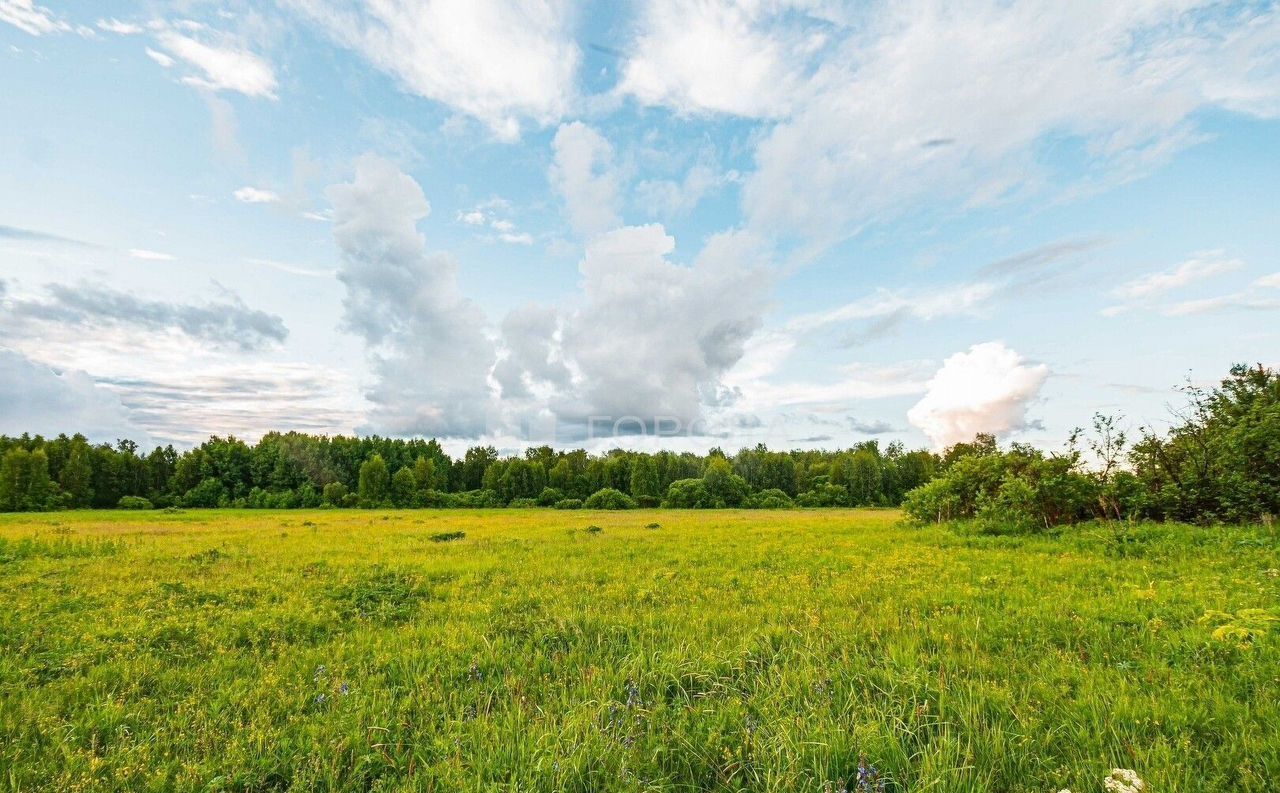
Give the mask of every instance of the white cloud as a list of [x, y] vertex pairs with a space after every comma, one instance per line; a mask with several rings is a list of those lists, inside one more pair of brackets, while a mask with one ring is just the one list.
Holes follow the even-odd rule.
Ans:
[[233, 195], [239, 201], [246, 203], [276, 203], [280, 202], [281, 198], [276, 192], [270, 190], [262, 189], [250, 186], [245, 186], [234, 191]]
[[277, 81], [271, 64], [263, 58], [227, 41], [213, 46], [165, 28], [157, 33], [157, 42], [171, 55], [198, 69], [203, 75], [192, 75], [182, 78], [184, 83], [213, 91], [235, 91], [249, 96], [276, 99]]
[[[543, 316], [541, 324], [504, 325], [506, 347], [512, 350], [534, 350], [536, 365], [529, 364], [530, 355], [516, 355], [494, 375], [502, 382], [550, 388], [549, 408], [567, 428], [585, 429], [591, 416], [634, 417], [651, 429], [658, 417], [666, 417], [686, 428], [705, 419], [705, 409], [733, 398], [721, 380], [741, 360], [750, 337], [760, 328], [772, 275], [766, 263], [767, 247], [755, 236], [739, 232], [714, 235], [689, 267], [670, 262], [675, 243], [660, 225], [621, 228], [595, 236], [588, 244], [581, 266], [584, 292], [581, 307], [560, 313], [555, 345], [545, 338], [552, 323]], [[538, 369], [558, 356], [573, 375], [572, 387]]]
[[1239, 292], [1215, 297], [1176, 302], [1161, 309], [1161, 313], [1166, 316], [1177, 317], [1208, 313], [1218, 311], [1244, 310], [1257, 311], [1274, 311], [1280, 308], [1280, 298], [1264, 297], [1245, 292]]
[[338, 277], [346, 287], [344, 302], [346, 325], [363, 337], [373, 363], [374, 380], [365, 394], [372, 407], [367, 430], [397, 435], [414, 434], [475, 437], [486, 431], [491, 396], [486, 378], [496, 353], [485, 333], [485, 320], [482, 311], [458, 292], [455, 260], [444, 254], [427, 254], [424, 238], [415, 226], [431, 209], [419, 185], [390, 162], [371, 154], [357, 160], [354, 181], [330, 186], [325, 193], [333, 204], [334, 237], [343, 258]]
[[1227, 258], [1224, 251], [1216, 250], [1196, 253], [1190, 258], [1174, 267], [1148, 274], [1120, 285], [1111, 291], [1112, 296], [1125, 300], [1140, 300], [1150, 298], [1188, 285], [1195, 282], [1243, 268], [1244, 264], [1240, 259]]
[[176, 61], [171, 57], [148, 46], [145, 50], [146, 55], [162, 67], [167, 69], [173, 66]]
[[570, 223], [577, 234], [587, 237], [618, 227], [621, 223], [620, 213], [619, 180], [614, 163], [614, 149], [605, 138], [592, 128], [580, 122], [574, 122], [559, 127], [553, 142], [553, 162], [548, 176], [553, 187], [565, 200]]
[[35, 5], [34, 0], [0, 0], [0, 22], [6, 22], [33, 36], [39, 36], [52, 33], [62, 33], [72, 30], [70, 25], [54, 16], [50, 10], [42, 6]]
[[901, 290], [880, 289], [871, 296], [831, 309], [798, 316], [787, 323], [790, 332], [800, 334], [812, 332], [831, 325], [866, 319], [887, 320], [894, 324], [907, 319], [927, 321], [945, 317], [978, 315], [982, 307], [998, 290], [997, 284], [983, 282], [941, 287], [912, 294]]
[[643, 180], [636, 185], [635, 191], [637, 200], [652, 217], [677, 218], [688, 213], [707, 195], [726, 181], [708, 163], [698, 162], [689, 169], [681, 181], [665, 180]]
[[[702, 52], [689, 49], [687, 68], [669, 64], [661, 74], [668, 83], [644, 95], [682, 111], [692, 108], [782, 119], [766, 133], [756, 149], [756, 169], [745, 185], [743, 206], [751, 227], [831, 242], [932, 200], [971, 205], [1006, 199], [1055, 185], [1079, 192], [1141, 175], [1201, 138], [1194, 114], [1213, 107], [1265, 117], [1280, 116], [1280, 50], [1280, 10], [1264, 6], [1227, 7], [1204, 0], [1174, 0], [1096, 5], [1021, 0], [1006, 3], [909, 1], [875, 6], [853, 24], [837, 19], [810, 21], [829, 37], [816, 67], [809, 51], [794, 46], [796, 14], [755, 15], [747, 46], [722, 56], [729, 62], [705, 67], [708, 74], [754, 73], [753, 53], [776, 53], [784, 65], [757, 69], [786, 90], [749, 93], [759, 101], [728, 102], [735, 92], [700, 91]], [[1080, 146], [1088, 164], [1083, 176], [1067, 176], [1043, 155], [1049, 138]], [[679, 15], [640, 37], [657, 36], [680, 22]], [[773, 49], [753, 43], [763, 28]], [[690, 11], [690, 28], [698, 28], [697, 14]]]
[[135, 23], [124, 22], [114, 18], [109, 19], [99, 19], [96, 24], [98, 28], [106, 32], [113, 33], [119, 35], [135, 35], [144, 32], [144, 27]]
[[426, 0], [422, 2], [396, 0], [374, 3], [359, 3], [342, 0], [286, 0], [288, 4], [318, 24], [339, 44], [357, 51], [377, 67], [397, 77], [408, 91], [443, 103], [483, 122], [502, 140], [515, 140], [525, 119], [540, 125], [553, 124], [565, 114], [574, 98], [574, 78], [582, 55], [572, 36], [573, 13], [569, 3], [559, 0]]
[[133, 248], [128, 250], [129, 255], [134, 258], [145, 260], [158, 261], [171, 261], [176, 258], [171, 254], [138, 248]]
[[909, 422], [923, 432], [937, 450], [971, 439], [978, 433], [1004, 435], [1024, 429], [1027, 424], [1026, 412], [1028, 405], [1037, 395], [1049, 373], [1047, 365], [1028, 363], [1017, 353], [999, 341], [974, 345], [966, 352], [955, 353], [946, 360], [927, 385], [927, 393], [907, 414]]
[[807, 63], [824, 39], [813, 18], [799, 24], [793, 12], [798, 3], [738, 3], [697, 0], [656, 0], [647, 4], [641, 16], [638, 35], [625, 65], [618, 90], [647, 105], [668, 105], [683, 114], [713, 112], [760, 118], [785, 116], [807, 70]]
[[531, 234], [517, 231], [515, 222], [499, 216], [495, 213], [511, 209], [509, 203], [502, 199], [491, 199], [470, 210], [457, 212], [457, 220], [466, 225], [480, 228], [487, 227], [496, 233], [496, 239], [509, 244], [532, 245], [535, 240]]
[[1265, 288], [1280, 288], [1280, 272], [1260, 277], [1254, 281], [1254, 286]]
[[136, 422], [130, 411], [115, 394], [98, 386], [87, 373], [76, 370], [57, 370], [12, 350], [0, 348], [0, 434], [16, 435], [28, 432], [52, 437], [60, 433], [81, 433], [93, 441], [112, 442], [119, 438], [130, 438], [144, 445], [150, 443], [150, 436]]

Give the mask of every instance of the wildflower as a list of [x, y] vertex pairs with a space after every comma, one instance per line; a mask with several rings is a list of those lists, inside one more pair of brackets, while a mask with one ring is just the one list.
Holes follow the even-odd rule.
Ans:
[[349, 695], [350, 691], [350, 686], [345, 682], [340, 685], [340, 693], [344, 696]]
[[327, 675], [327, 670], [325, 665], [318, 665], [313, 675], [313, 680], [318, 680], [323, 677]]
[[881, 778], [879, 770], [875, 767], [866, 763], [865, 757], [861, 757], [859, 762], [855, 790], [861, 793], [882, 793], [885, 789], [885, 780]]
[[1103, 781], [1103, 786], [1107, 793], [1142, 793], [1148, 789], [1145, 783], [1134, 770], [1115, 768], [1110, 773]]
[[634, 681], [629, 679], [626, 684], [627, 692], [627, 697], [626, 704], [628, 708], [637, 707], [643, 705], [638, 688]]
[[316, 696], [314, 701], [316, 705], [323, 705], [327, 700], [327, 696], [322, 693]]

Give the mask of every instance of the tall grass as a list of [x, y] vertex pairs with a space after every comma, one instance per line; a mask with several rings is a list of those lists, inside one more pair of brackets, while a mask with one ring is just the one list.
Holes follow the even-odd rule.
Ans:
[[882, 770], [890, 789], [917, 791], [1094, 791], [1113, 765], [1137, 769], [1155, 791], [1270, 791], [1280, 778], [1280, 639], [1265, 617], [1280, 614], [1280, 553], [1275, 536], [1260, 528], [1141, 527], [1124, 532], [1086, 526], [1049, 537], [972, 536], [942, 528], [910, 529], [894, 511], [717, 512], [712, 513], [499, 511], [78, 513], [0, 517], [0, 783], [12, 790], [535, 790], [852, 790], [860, 758]]

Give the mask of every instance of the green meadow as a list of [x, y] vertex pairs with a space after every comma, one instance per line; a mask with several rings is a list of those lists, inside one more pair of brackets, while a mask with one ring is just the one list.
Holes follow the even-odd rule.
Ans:
[[948, 527], [913, 528], [892, 510], [582, 512], [507, 510], [74, 512], [0, 515], [0, 787], [15, 791], [430, 791], [855, 790], [858, 763], [877, 766], [886, 791], [1098, 791], [1112, 767], [1134, 768], [1154, 791], [1272, 791], [1280, 777], [1280, 545], [1271, 528], [1087, 524], [1033, 536], [979, 536]]

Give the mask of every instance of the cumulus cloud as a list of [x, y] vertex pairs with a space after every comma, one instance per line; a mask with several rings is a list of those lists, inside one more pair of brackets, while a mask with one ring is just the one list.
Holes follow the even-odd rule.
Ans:
[[510, 209], [509, 203], [502, 199], [496, 198], [485, 202], [470, 210], [457, 212], [457, 220], [465, 225], [480, 229], [487, 228], [494, 232], [489, 238], [512, 244], [531, 245], [534, 241], [533, 236], [526, 232], [517, 232], [515, 223], [499, 214]]
[[49, 9], [35, 4], [33, 0], [0, 0], [0, 22], [8, 23], [33, 36], [38, 36], [54, 33], [62, 33], [72, 29], [69, 24], [57, 18]]
[[[880, 4], [844, 19], [801, 8], [801, 3], [751, 4], [755, 12], [728, 9], [714, 3], [660, 3], [663, 13], [644, 15], [638, 57], [653, 62], [656, 83], [624, 82], [635, 95], [683, 111], [726, 112], [779, 121], [763, 136], [755, 152], [757, 167], [745, 183], [743, 205], [751, 227], [830, 242], [906, 211], [925, 198], [974, 206], [1053, 187], [1076, 193], [1139, 176], [1203, 137], [1197, 128], [1197, 113], [1218, 108], [1272, 119], [1280, 114], [1280, 53], [1273, 44], [1280, 35], [1280, 11], [1268, 5], [1225, 6], [1205, 0], [1165, 0], [1097, 6], [1025, 0], [1003, 3], [941, 3], [931, 0]], [[646, 42], [679, 35], [687, 15], [687, 36], [701, 29], [700, 16], [751, 17], [744, 33], [714, 50], [687, 46], [659, 61]], [[1078, 142], [1090, 164], [1082, 178], [1056, 171], [1042, 144], [1052, 137]], [[696, 37], [708, 47], [729, 25], [712, 25]], [[806, 50], [797, 29], [822, 40], [821, 46]], [[704, 52], [719, 53], [719, 62], [707, 67]], [[733, 91], [735, 74], [741, 74], [748, 86]]]
[[587, 237], [618, 227], [621, 223], [620, 213], [619, 180], [615, 167], [613, 146], [599, 133], [581, 122], [575, 122], [559, 127], [553, 142], [553, 162], [548, 176], [553, 187], [564, 199], [568, 213], [570, 224], [578, 234]]
[[227, 301], [196, 305], [146, 299], [102, 286], [48, 284], [45, 298], [23, 298], [2, 295], [7, 318], [0, 321], [0, 329], [8, 333], [18, 333], [17, 326], [33, 323], [53, 323], [62, 328], [77, 326], [85, 328], [122, 327], [155, 331], [177, 331], [191, 338], [244, 351], [256, 350], [285, 341], [288, 333], [281, 317], [247, 307], [239, 298], [233, 296]]
[[571, 384], [571, 373], [563, 359], [563, 353], [558, 340], [560, 319], [556, 308], [529, 305], [510, 311], [502, 322], [501, 332], [507, 354], [494, 368], [494, 378], [500, 384], [503, 399], [520, 399], [532, 396], [530, 386], [543, 390], [548, 387], [554, 391], [568, 389]]
[[430, 254], [415, 224], [431, 210], [419, 185], [392, 163], [372, 154], [358, 159], [354, 181], [330, 186], [325, 193], [333, 205], [334, 236], [343, 260], [338, 276], [345, 286], [345, 323], [365, 340], [373, 364], [374, 380], [365, 395], [371, 404], [370, 430], [396, 435], [414, 434], [473, 437], [485, 432], [489, 402], [488, 371], [496, 357], [492, 342], [485, 336], [483, 312], [458, 292], [455, 261], [445, 254]]
[[138, 425], [128, 408], [109, 390], [99, 387], [89, 375], [82, 371], [71, 370], [57, 371], [16, 351], [0, 348], [0, 434], [38, 433], [50, 437], [63, 432], [70, 434], [80, 432], [92, 440], [110, 442], [120, 438], [129, 438], [146, 445], [150, 442], [150, 435]]
[[772, 274], [766, 263], [766, 246], [755, 236], [740, 232], [715, 235], [688, 267], [671, 261], [676, 241], [659, 225], [620, 228], [600, 235], [589, 241], [580, 268], [583, 279], [583, 304], [558, 317], [559, 339], [547, 335], [553, 318], [544, 312], [530, 312], [504, 326], [505, 345], [513, 351], [509, 365], [499, 370], [503, 382], [518, 391], [521, 385], [540, 385], [551, 390], [550, 408], [565, 428], [585, 430], [594, 417], [608, 417], [602, 428], [627, 416], [633, 419], [617, 431], [655, 430], [655, 422], [666, 421], [661, 430], [695, 427], [705, 416], [704, 408], [733, 399], [721, 379], [742, 358], [747, 341], [760, 326]]
[[907, 414], [908, 421], [927, 436], [935, 449], [940, 450], [959, 442], [971, 440], [978, 433], [1005, 435], [1028, 427], [1027, 406], [1037, 395], [1049, 373], [1047, 365], [1027, 363], [1018, 353], [997, 341], [970, 346], [969, 351], [952, 354], [928, 382], [926, 394]]
[[320, 26], [334, 41], [361, 54], [378, 68], [396, 77], [408, 91], [443, 103], [483, 122], [502, 140], [518, 139], [522, 120], [545, 126], [562, 118], [574, 98], [574, 79], [582, 55], [572, 36], [573, 14], [569, 3], [558, 0], [440, 0], [363, 3], [344, 0], [287, 0], [287, 4]]
[[156, 41], [169, 55], [196, 69], [199, 74], [190, 74], [182, 78], [183, 83], [212, 91], [231, 91], [254, 97], [276, 99], [277, 80], [271, 64], [262, 57], [246, 50], [236, 43], [222, 38], [212, 44], [170, 29], [161, 29], [156, 36]]
[[245, 186], [234, 191], [233, 195], [239, 201], [246, 203], [276, 203], [280, 202], [281, 198], [279, 194], [270, 190], [257, 188], [252, 186]]

